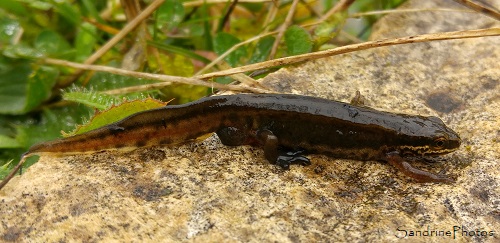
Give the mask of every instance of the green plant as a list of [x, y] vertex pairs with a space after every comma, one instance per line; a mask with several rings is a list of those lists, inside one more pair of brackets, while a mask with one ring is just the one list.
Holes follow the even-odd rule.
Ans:
[[[79, 124], [90, 118], [95, 111], [102, 111], [128, 100], [143, 100], [149, 97], [161, 100], [175, 99], [173, 103], [190, 101], [214, 92], [211, 87], [233, 89], [237, 86], [223, 86], [234, 81], [234, 77], [218, 77], [203, 83], [191, 77], [203, 73], [260, 62], [273, 58], [307, 53], [345, 44], [343, 38], [335, 39], [341, 31], [348, 16], [348, 10], [356, 12], [396, 6], [402, 1], [358, 1], [351, 5], [354, 1], [325, 1], [308, 4], [296, 1], [267, 2], [263, 1], [214, 3], [210, 1], [189, 1], [169, 0], [164, 2], [132, 31], [101, 53], [106, 44], [137, 17], [137, 13], [160, 1], [120, 1], [91, 1], [87, 0], [71, 1], [1, 0], [0, 5], [0, 126], [0, 179], [16, 164], [22, 153], [35, 143], [61, 137], [61, 131], [72, 131]], [[179, 77], [171, 83], [161, 83], [157, 80], [119, 75], [109, 72], [82, 72], [64, 64], [55, 65], [57, 60], [88, 64], [96, 63], [109, 67]], [[179, 84], [180, 76], [197, 81], [193, 83]], [[353, 36], [367, 32], [363, 26], [360, 30], [350, 30]], [[216, 56], [227, 55], [219, 62], [213, 62]], [[253, 39], [233, 50], [234, 45]], [[335, 6], [340, 7], [337, 12], [328, 12]], [[371, 19], [366, 28], [370, 27]]]

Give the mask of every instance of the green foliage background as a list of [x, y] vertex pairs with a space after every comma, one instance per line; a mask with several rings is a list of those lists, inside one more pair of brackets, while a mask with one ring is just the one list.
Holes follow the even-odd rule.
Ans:
[[[120, 1], [60, 0], [39, 1], [35, 0], [1, 0], [0, 8], [0, 180], [19, 160], [20, 155], [35, 143], [62, 137], [61, 131], [73, 131], [77, 125], [89, 119], [96, 110], [105, 110], [126, 100], [139, 100], [151, 97], [161, 100], [176, 98], [174, 102], [184, 103], [211, 94], [211, 89], [186, 85], [174, 85], [164, 89], [118, 95], [105, 95], [102, 91], [151, 83], [156, 81], [133, 78], [98, 72], [86, 72], [74, 80], [70, 79], [75, 70], [61, 66], [51, 66], [44, 64], [43, 60], [48, 57], [82, 63], [126, 24]], [[213, 59], [241, 41], [261, 34], [265, 29], [274, 30], [280, 26], [289, 10], [291, 1], [280, 1], [278, 14], [270, 22], [265, 22], [270, 3], [240, 3], [231, 11], [230, 2], [219, 4], [204, 4], [185, 7], [188, 1], [168, 0], [146, 21], [146, 33], [133, 32], [106, 54], [95, 64], [118, 67], [127, 61], [136, 66], [137, 71], [190, 77]], [[307, 53], [349, 43], [338, 34], [341, 29], [362, 40], [369, 35], [372, 23], [381, 16], [372, 16], [356, 20], [348, 19], [348, 13], [395, 8], [403, 0], [358, 0], [345, 12], [336, 14], [313, 31], [301, 26], [317, 19], [339, 1], [324, 0], [314, 4], [317, 12], [311, 11], [311, 6], [299, 5], [292, 24], [287, 30], [277, 50], [277, 57]], [[224, 59], [228, 65], [235, 67], [267, 60], [276, 36], [268, 36], [239, 48]], [[227, 76], [214, 80], [221, 83], [232, 82]], [[132, 47], [136, 48], [132, 59], [126, 55]], [[151, 1], [140, 1], [144, 9]]]

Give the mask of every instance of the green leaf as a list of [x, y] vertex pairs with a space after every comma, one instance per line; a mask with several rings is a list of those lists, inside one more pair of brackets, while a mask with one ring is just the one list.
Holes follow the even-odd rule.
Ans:
[[338, 34], [342, 27], [341, 23], [323, 22], [315, 29], [314, 33], [315, 45], [319, 47], [333, 38]]
[[[89, 0], [82, 0], [82, 10], [85, 10], [81, 12], [85, 12], [100, 23], [104, 23], [104, 22], [99, 13], [96, 5], [100, 4], [95, 1]], [[83, 22], [82, 24], [84, 24]]]
[[156, 100], [149, 98], [143, 100], [137, 100], [129, 102], [126, 102], [118, 106], [114, 106], [107, 110], [96, 114], [87, 124], [82, 126], [78, 126], [76, 130], [67, 135], [67, 136], [79, 134], [93, 130], [104, 126], [120, 120], [128, 116], [147, 110], [163, 107], [167, 104], [166, 103]]
[[64, 99], [70, 101], [83, 104], [93, 108], [96, 108], [102, 110], [107, 109], [113, 105], [121, 102], [113, 96], [89, 91], [73, 91], [62, 94]]
[[[67, 130], [74, 129], [75, 124], [82, 122], [82, 117], [88, 117], [89, 111], [85, 106], [74, 106], [70, 107], [45, 109], [39, 116], [40, 118], [35, 120], [31, 119], [23, 122], [23, 125], [16, 125], [16, 140], [19, 148], [0, 149], [0, 165], [4, 164], [0, 169], [0, 179], [6, 175], [19, 161], [20, 156], [33, 144], [61, 137], [61, 130]], [[35, 156], [28, 159], [23, 167], [25, 168], [37, 161], [37, 157]], [[7, 166], [5, 164], [9, 162], [13, 158], [13, 162]], [[28, 116], [21, 116], [25, 118]]]
[[77, 62], [82, 62], [85, 60], [92, 54], [97, 41], [96, 39], [97, 31], [96, 27], [89, 23], [82, 23], [78, 31], [75, 39], [76, 59]]
[[298, 26], [291, 26], [285, 31], [285, 35], [284, 37], [288, 55], [297, 55], [311, 52], [313, 45], [311, 38], [308, 32], [304, 29]]
[[55, 56], [59, 57], [64, 56], [70, 51], [71, 51], [71, 47], [69, 43], [61, 36], [57, 33], [49, 30], [45, 30], [40, 33], [37, 37], [34, 44], [35, 49], [47, 55], [51, 56]]
[[0, 134], [0, 149], [4, 149], [9, 148], [9, 149], [14, 148], [20, 148], [22, 147], [21, 144], [19, 144], [17, 140], [13, 138], [3, 135]]
[[11, 19], [7, 18], [1, 18], [0, 21], [0, 47], [3, 46], [10, 44], [13, 44], [15, 38], [23, 31], [21, 26], [19, 22], [16, 20]]
[[56, 68], [42, 66], [33, 68], [31, 62], [24, 60], [14, 60], [0, 57], [0, 84], [0, 103], [2, 104], [0, 107], [0, 114], [23, 114], [38, 106], [43, 101], [50, 97], [52, 88], [55, 84], [58, 76], [58, 72]]
[[[0, 180], [3, 180], [19, 162], [21, 155], [27, 150], [15, 149], [11, 149], [7, 151], [9, 152], [0, 154], [3, 158], [12, 158], [7, 161], [3, 160], [4, 161], [0, 161], [0, 164], [4, 165], [0, 166]], [[33, 164], [38, 160], [39, 156], [34, 156], [27, 158], [23, 165], [23, 168], [27, 168]]]
[[210, 60], [202, 56], [197, 54], [194, 52], [190, 50], [186, 49], [176, 46], [153, 41], [148, 41], [148, 45], [150, 45], [163, 50], [173, 53], [185, 56], [194, 59], [201, 61], [205, 63], [210, 63]]
[[26, 9], [22, 4], [17, 1], [11, 0], [4, 0], [0, 1], [0, 9], [3, 9], [15, 15], [20, 16], [26, 16], [28, 13]]
[[12, 165], [13, 160], [10, 160], [8, 161], [4, 164], [1, 166], [0, 167], [0, 179], [4, 180], [2, 179], [4, 178], [9, 174], [10, 170], [10, 165]]
[[156, 12], [156, 28], [164, 31], [168, 32], [177, 27], [182, 21], [184, 17], [184, 8], [181, 2], [176, 0], [170, 0], [164, 2], [158, 9]]
[[67, 20], [74, 26], [78, 26], [80, 23], [82, 19], [77, 6], [73, 6], [70, 2], [71, 1], [54, 1], [55, 4], [53, 5], [57, 13], [64, 17]]
[[44, 66], [40, 66], [34, 70], [30, 77], [28, 81], [26, 96], [26, 104], [24, 110], [29, 111], [38, 106], [44, 101], [48, 99], [51, 95], [53, 86], [56, 84], [59, 74], [59, 70], [53, 67]]
[[261, 62], [266, 60], [270, 52], [272, 47], [275, 40], [275, 38], [271, 36], [269, 36], [261, 39], [257, 44], [251, 58], [249, 62], [254, 63]]
[[189, 59], [184, 56], [180, 55], [167, 55], [161, 54], [154, 60], [150, 59], [148, 60], [150, 65], [151, 66], [155, 65], [161, 67], [160, 69], [164, 71], [164, 74], [168, 75], [183, 76], [192, 76], [194, 73], [194, 67], [192, 63]]
[[[25, 112], [26, 94], [26, 88], [28, 84], [28, 78], [32, 71], [29, 62], [25, 60], [18, 61], [16, 60], [10, 60], [0, 57], [0, 80], [0, 105], [0, 114], [21, 114]], [[12, 62], [8, 64], [9, 60]]]
[[19, 58], [36, 59], [40, 58], [44, 56], [41, 52], [25, 44], [21, 43], [22, 44], [10, 45], [9, 45], [4, 49], [3, 54], [4, 56], [16, 59]]
[[206, 33], [201, 37], [204, 37], [194, 41], [197, 43], [198, 49], [212, 50], [213, 48], [212, 38], [213, 38], [211, 30], [211, 24], [210, 26], [211, 20], [210, 22], [211, 17], [209, 11], [209, 7], [207, 3], [203, 2], [202, 6], [200, 7], [201, 17], [202, 21], [203, 19], [203, 27], [204, 31], [202, 32]]
[[180, 38], [184, 38], [201, 37], [205, 34], [204, 30], [203, 25], [198, 23], [180, 23], [176, 32], [175, 37]]
[[[229, 49], [240, 42], [240, 40], [232, 35], [227, 33], [221, 32], [215, 36], [214, 41], [214, 51], [219, 55], [221, 55]], [[224, 60], [227, 62], [233, 67], [238, 66], [236, 65], [240, 63], [240, 59], [246, 56], [246, 49], [243, 47], [239, 47], [225, 58]]]
[[[87, 87], [91, 87], [93, 91], [102, 91], [119, 88], [128, 87], [136, 85], [155, 83], [158, 82], [153, 80], [134, 78], [136, 77], [130, 77], [113, 74], [109, 73], [101, 72], [96, 72], [88, 82]], [[108, 63], [109, 66], [112, 66], [112, 63]]]
[[52, 3], [50, 3], [47, 1], [28, 0], [27, 0], [20, 0], [18, 1], [23, 2], [26, 4], [31, 8], [35, 8], [34, 9], [46, 11], [53, 7]]
[[39, 120], [36, 124], [16, 126], [16, 139], [23, 147], [27, 148], [34, 144], [45, 141], [47, 141], [62, 137], [62, 131], [68, 131], [74, 129], [77, 124], [82, 123], [83, 119], [89, 116], [90, 110], [84, 106], [71, 106], [69, 107], [56, 108], [48, 109], [44, 109]]
[[229, 84], [234, 81], [234, 79], [230, 77], [217, 77], [216, 79], [215, 77], [215, 82], [222, 84]]

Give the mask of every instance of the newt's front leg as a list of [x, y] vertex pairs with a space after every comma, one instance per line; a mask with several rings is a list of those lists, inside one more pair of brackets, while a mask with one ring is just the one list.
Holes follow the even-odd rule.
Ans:
[[412, 166], [407, 162], [400, 156], [399, 152], [395, 151], [394, 152], [390, 152], [386, 154], [386, 159], [388, 163], [395, 167], [406, 175], [414, 179], [419, 182], [426, 182], [453, 183], [454, 180], [441, 173], [436, 174], [418, 169]]

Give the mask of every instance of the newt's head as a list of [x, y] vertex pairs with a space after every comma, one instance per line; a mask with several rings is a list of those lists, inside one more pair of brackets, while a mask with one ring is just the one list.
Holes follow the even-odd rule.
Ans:
[[400, 146], [400, 152], [405, 156], [436, 156], [446, 154], [457, 150], [460, 146], [461, 140], [458, 134], [447, 126], [437, 117], [426, 117], [424, 121], [420, 121], [417, 129], [408, 139], [405, 145]]

